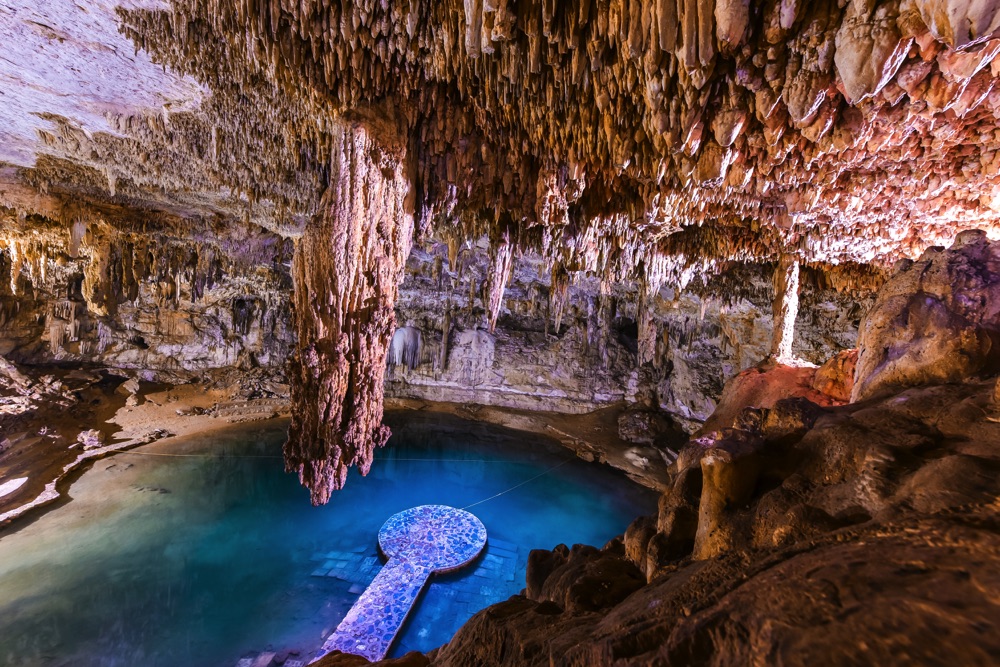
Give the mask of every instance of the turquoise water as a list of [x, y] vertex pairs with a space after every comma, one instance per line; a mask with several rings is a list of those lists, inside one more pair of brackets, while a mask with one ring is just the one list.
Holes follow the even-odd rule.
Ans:
[[470, 508], [486, 525], [491, 542], [486, 555], [470, 568], [434, 580], [410, 618], [392, 654], [431, 649], [447, 641], [474, 612], [522, 590], [527, 551], [563, 543], [602, 544], [623, 531], [634, 517], [655, 510], [655, 495], [605, 466], [584, 463], [550, 442], [521, 433], [435, 416], [409, 413], [388, 418], [396, 433], [365, 479], [354, 473], [326, 507], [313, 508], [295, 476], [284, 474], [280, 455], [285, 423], [234, 427], [205, 436], [164, 442], [99, 462], [70, 489], [73, 500], [14, 532], [0, 533], [0, 666], [211, 667], [234, 665], [243, 655], [264, 650], [298, 650], [304, 658], [321, 645], [377, 569], [375, 539], [379, 527], [392, 514], [415, 505], [436, 503], [462, 507], [502, 494]]

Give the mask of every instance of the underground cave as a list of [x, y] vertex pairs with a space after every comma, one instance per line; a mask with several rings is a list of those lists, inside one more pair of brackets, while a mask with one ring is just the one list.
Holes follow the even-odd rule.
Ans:
[[0, 667], [430, 667], [539, 667], [747, 665], [1000, 665], [1000, 1], [968, 0], [0, 0], [0, 541]]

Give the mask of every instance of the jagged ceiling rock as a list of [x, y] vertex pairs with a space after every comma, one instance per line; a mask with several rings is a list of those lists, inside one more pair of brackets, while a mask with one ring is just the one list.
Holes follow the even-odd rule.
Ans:
[[981, 41], [993, 34], [1000, 26], [1000, 15], [997, 11], [997, 3], [992, 0], [904, 0], [901, 4], [907, 8], [915, 8], [933, 36], [937, 39], [955, 48], [962, 48]]
[[[227, 0], [175, 0], [169, 4], [89, 2], [95, 15], [119, 5], [123, 32], [140, 48], [135, 63], [161, 62], [174, 85], [189, 85], [188, 74], [213, 93], [196, 109], [186, 113], [118, 114], [112, 133], [78, 142], [71, 113], [60, 131], [44, 137], [45, 150], [113, 173], [113, 179], [138, 188], [246, 193], [246, 203], [271, 202], [270, 226], [300, 234], [302, 222], [315, 212], [327, 173], [334, 117], [386, 99], [405, 116], [416, 173], [418, 229], [437, 219], [468, 230], [504, 217], [483, 211], [506, 211], [514, 222], [516, 245], [541, 247], [572, 270], [645, 272], [657, 253], [675, 255], [683, 265], [710, 270], [703, 260], [747, 255], [770, 260], [787, 249], [810, 261], [890, 261], [951, 240], [961, 228], [978, 227], [997, 234], [1000, 91], [995, 92], [998, 17], [995, 3], [905, 0], [836, 2], [587, 0], [564, 4], [491, 2], [363, 2]], [[104, 30], [90, 44], [49, 42], [70, 60], [123, 39]], [[49, 29], [60, 32], [78, 9], [57, 3], [47, 10]], [[670, 235], [691, 227], [689, 247], [677, 248]], [[24, 71], [40, 71], [26, 53], [14, 60]]]
[[[211, 36], [228, 44], [229, 60], [243, 60], [244, 80], [269, 79], [285, 91], [308, 86], [291, 96], [344, 109], [389, 97], [404, 110], [417, 143], [418, 179], [423, 217], [459, 206], [474, 214], [485, 208], [509, 210], [530, 241], [538, 242], [537, 225], [558, 239], [551, 251], [586, 269], [606, 270], [634, 254], [619, 246], [586, 258], [567, 250], [592, 224], [613, 231], [615, 215], [627, 218], [616, 246], [642, 245], [646, 256], [670, 251], [665, 237], [685, 226], [770, 227], [773, 236], [757, 233], [731, 244], [742, 252], [770, 256], [787, 246], [809, 259], [872, 261], [912, 255], [970, 225], [994, 229], [993, 178], [983, 166], [991, 160], [997, 96], [993, 94], [994, 11], [952, 3], [838, 2], [578, 2], [568, 5], [488, 3], [259, 3], [247, 1], [183, 0], [174, 4], [173, 21], [147, 13], [129, 16], [135, 40], [183, 71], [191, 71], [217, 89], [215, 67], [187, 48], [192, 37]], [[699, 246], [700, 255], [721, 256], [732, 250], [707, 238]], [[956, 30], [976, 39], [953, 39]]]

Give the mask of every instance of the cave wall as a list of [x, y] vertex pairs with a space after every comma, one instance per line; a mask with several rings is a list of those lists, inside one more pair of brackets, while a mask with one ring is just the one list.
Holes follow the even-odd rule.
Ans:
[[151, 379], [188, 378], [199, 372], [216, 369], [264, 367], [280, 375], [294, 340], [289, 299], [291, 242], [239, 223], [167, 219], [153, 212], [122, 217], [119, 212], [91, 211], [65, 222], [39, 217], [4, 215], [0, 232], [0, 354], [28, 364], [70, 362], [134, 369]]
[[[659, 405], [690, 431], [711, 415], [725, 380], [767, 357], [773, 328], [768, 308], [773, 292], [769, 265], [736, 265], [724, 276], [696, 282], [682, 293], [662, 287], [650, 301], [653, 360], [642, 367], [638, 362], [638, 283], [605, 283], [582, 272], [555, 277], [541, 254], [526, 252], [516, 255], [499, 306], [497, 328], [488, 332], [491, 257], [488, 238], [462, 243], [432, 236], [412, 249], [396, 303], [396, 326], [417, 328], [421, 345], [413, 367], [390, 364], [386, 377], [387, 396], [574, 413], [586, 412], [621, 401], [645, 401]], [[0, 237], [0, 354], [24, 363], [80, 362], [140, 370], [149, 378], [183, 378], [214, 369], [259, 367], [280, 378], [294, 346], [290, 268], [293, 243], [252, 225], [178, 220], [152, 212], [123, 218], [120, 211], [88, 210], [64, 222], [6, 214]], [[795, 332], [794, 354], [817, 365], [855, 343], [858, 321], [872, 300], [873, 290], [832, 284], [828, 275], [806, 268]]]
[[[655, 403], [692, 431], [711, 414], [726, 380], [769, 356], [772, 334], [771, 302], [773, 291], [770, 265], [736, 265], [722, 278], [697, 279], [684, 293], [662, 287], [649, 302], [653, 355], [649, 364], [639, 364], [639, 286], [636, 282], [607, 284], [592, 276], [577, 274], [564, 299], [553, 291], [552, 273], [541, 255], [525, 252], [515, 259], [494, 333], [488, 331], [490, 257], [486, 238], [458, 245], [432, 240], [412, 250], [397, 304], [397, 325], [419, 329], [421, 346], [417, 365], [390, 365], [386, 386], [389, 396], [573, 413], [586, 412], [620, 401]], [[826, 274], [806, 268], [792, 351], [802, 360], [818, 364], [855, 345], [859, 319], [873, 299], [877, 277], [868, 288], [835, 284]], [[554, 329], [556, 316], [562, 314], [559, 330]]]

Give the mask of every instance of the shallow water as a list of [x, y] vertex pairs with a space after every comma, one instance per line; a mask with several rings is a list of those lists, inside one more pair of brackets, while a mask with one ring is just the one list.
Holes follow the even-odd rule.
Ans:
[[392, 514], [415, 505], [437, 503], [469, 508], [486, 524], [490, 541], [486, 554], [466, 570], [433, 579], [390, 655], [440, 646], [476, 611], [522, 590], [528, 550], [564, 543], [602, 544], [623, 531], [634, 516], [655, 511], [655, 495], [605, 466], [584, 463], [551, 442], [521, 433], [441, 417], [411, 414], [389, 418], [396, 433], [365, 479], [353, 471], [346, 486], [326, 507], [313, 508], [295, 476], [284, 474], [280, 455], [285, 423], [235, 427], [203, 436], [160, 443], [95, 463], [71, 488], [72, 500], [16, 532], [0, 533], [0, 665], [99, 667], [213, 667], [234, 665], [246, 652], [295, 649], [309, 656], [338, 623], [377, 568], [375, 540], [379, 526]]

